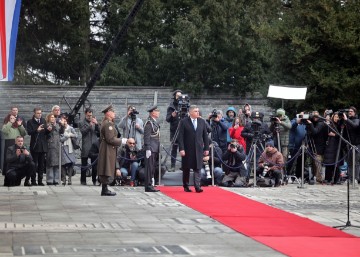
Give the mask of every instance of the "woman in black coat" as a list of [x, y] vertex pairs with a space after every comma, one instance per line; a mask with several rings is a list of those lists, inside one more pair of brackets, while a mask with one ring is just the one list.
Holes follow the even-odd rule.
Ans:
[[[338, 167], [342, 165], [344, 163], [339, 163], [335, 165], [336, 159], [336, 157], [338, 150], [340, 140], [339, 136], [332, 130], [338, 131], [340, 134], [341, 128], [338, 113], [334, 113], [331, 118], [330, 123], [328, 129], [328, 135], [326, 143], [326, 146], [324, 154], [324, 159], [323, 161], [326, 166], [325, 171], [325, 181], [328, 183], [337, 182], [339, 178], [339, 171]], [[339, 151], [339, 155], [338, 160], [342, 159], [341, 152], [342, 151]], [[335, 166], [336, 166], [336, 170], [334, 175], [334, 173]], [[332, 181], [333, 175], [334, 177], [334, 181]]]

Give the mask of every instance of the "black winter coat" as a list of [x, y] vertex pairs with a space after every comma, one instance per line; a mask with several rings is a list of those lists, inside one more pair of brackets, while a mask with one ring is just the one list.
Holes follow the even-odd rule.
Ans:
[[[44, 118], [40, 118], [40, 123], [38, 123], [34, 117], [32, 119], [28, 120], [27, 125], [27, 134], [31, 136], [30, 143], [30, 151], [33, 152], [38, 153], [47, 152], [48, 150], [48, 145], [46, 131], [46, 122]], [[44, 125], [44, 129], [39, 132], [37, 130], [40, 125]]]
[[198, 118], [197, 121], [197, 128], [195, 132], [195, 130], [190, 117], [187, 117], [180, 120], [178, 141], [179, 145], [179, 151], [185, 150], [185, 155], [182, 159], [182, 169], [201, 169], [203, 165], [203, 161], [204, 151], [209, 151], [209, 141], [207, 133], [207, 128], [205, 120]]

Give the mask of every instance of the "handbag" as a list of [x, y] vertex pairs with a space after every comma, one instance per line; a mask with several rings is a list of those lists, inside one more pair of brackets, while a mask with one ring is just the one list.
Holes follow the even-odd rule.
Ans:
[[80, 149], [80, 145], [78, 143], [76, 138], [75, 137], [71, 137], [71, 140], [73, 147], [74, 150]]

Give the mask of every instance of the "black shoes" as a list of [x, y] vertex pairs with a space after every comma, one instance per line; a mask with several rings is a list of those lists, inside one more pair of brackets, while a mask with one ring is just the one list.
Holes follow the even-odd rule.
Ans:
[[31, 186], [37, 186], [39, 185], [35, 182], [33, 182], [32, 181]]
[[156, 189], [153, 187], [145, 187], [145, 192], [158, 192], [161, 190]]
[[203, 192], [203, 189], [199, 188], [195, 188], [196, 193], [200, 193]]
[[192, 191], [188, 186], [184, 186], [184, 191], [187, 192], [192, 192]]
[[81, 182], [81, 185], [87, 185], [87, 183], [85, 182]]
[[25, 186], [31, 187], [32, 186], [30, 182], [29, 181], [25, 181], [24, 183], [24, 187]]
[[42, 182], [38, 182], [38, 186], [45, 186]]
[[115, 196], [116, 194], [116, 193], [109, 190], [108, 191], [107, 185], [102, 185], [101, 197], [102, 196]]

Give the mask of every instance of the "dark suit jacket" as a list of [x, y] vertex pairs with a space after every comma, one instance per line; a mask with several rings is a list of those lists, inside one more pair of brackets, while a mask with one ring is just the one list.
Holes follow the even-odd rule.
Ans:
[[46, 134], [46, 129], [42, 130], [39, 133], [37, 130], [40, 125], [44, 125], [44, 128], [46, 128], [46, 122], [44, 118], [40, 118], [40, 124], [36, 121], [34, 117], [32, 119], [28, 120], [27, 125], [27, 131], [30, 136], [31, 136], [30, 143], [30, 151], [33, 152], [38, 153], [47, 152], [48, 150], [48, 144]]
[[207, 126], [205, 120], [198, 118], [197, 121], [197, 128], [195, 132], [195, 130], [190, 117], [186, 117], [181, 120], [180, 123], [178, 140], [179, 146], [179, 151], [185, 150], [185, 155], [182, 159], [182, 168], [189, 169], [201, 169], [203, 165], [203, 152], [209, 150], [209, 141], [207, 131]]

